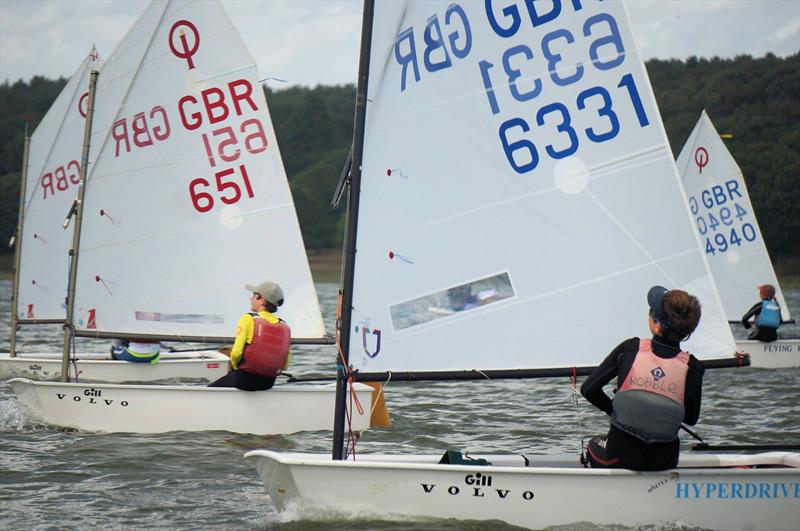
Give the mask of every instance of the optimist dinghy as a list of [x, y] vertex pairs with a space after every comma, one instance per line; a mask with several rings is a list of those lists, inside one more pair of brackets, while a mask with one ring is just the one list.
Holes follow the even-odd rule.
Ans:
[[[647, 307], [644, 294], [653, 283], [686, 290], [698, 296], [704, 309], [700, 325], [685, 346], [707, 366], [735, 364], [735, 344], [689, 214], [677, 172], [644, 67], [631, 34], [624, 6], [618, 2], [514, 3], [501, 8], [490, 2], [411, 1], [365, 2], [351, 174], [340, 344], [352, 379], [431, 380], [486, 379], [584, 374], [622, 339], [646, 333]], [[577, 455], [559, 459], [515, 455], [485, 456], [490, 464], [438, 464], [440, 456], [376, 455], [344, 445], [343, 414], [338, 408], [332, 456], [255, 450], [244, 455], [253, 462], [276, 509], [314, 506], [379, 518], [391, 515], [502, 521], [536, 529], [586, 520], [600, 524], [652, 525], [679, 520], [685, 525], [719, 529], [797, 529], [800, 524], [800, 464], [796, 453], [751, 456], [683, 456], [680, 468], [657, 473], [580, 468]], [[450, 294], [479, 293], [492, 289], [495, 295], [479, 304], [454, 304]]]
[[[72, 336], [101, 338], [122, 337], [164, 341], [229, 342], [249, 298], [243, 284], [268, 279], [281, 285], [287, 298], [278, 315], [291, 326], [293, 344], [328, 344], [288, 182], [255, 63], [223, 7], [216, 1], [193, 2], [177, 0], [151, 3], [90, 84], [88, 131], [94, 156], [77, 204], [64, 353], [68, 360]], [[230, 389], [40, 382], [12, 378], [11, 385], [21, 403], [50, 424], [100, 431], [227, 430], [259, 434], [331, 429], [335, 387], [280, 384], [269, 391], [255, 393]], [[367, 427], [370, 407], [367, 393], [352, 418], [355, 430]]]
[[[15, 272], [12, 290], [12, 323], [9, 353], [0, 353], [0, 380], [19, 376], [34, 379], [52, 380], [60, 378], [62, 362], [60, 354], [22, 350], [18, 342], [18, 327], [35, 328], [29, 325], [61, 324], [65, 323], [69, 259], [74, 223], [64, 227], [64, 219], [74, 201], [80, 177], [81, 142], [87, 108], [89, 71], [102, 65], [97, 53], [93, 48], [65, 86], [32, 135], [25, 143], [20, 191], [20, 204], [15, 244]], [[127, 362], [112, 360], [109, 352], [71, 352], [69, 368], [73, 377], [86, 381], [149, 381], [183, 379], [199, 379], [213, 381], [226, 373], [227, 358], [215, 350], [163, 353], [159, 364], [136, 366]]]
[[[700, 240], [720, 295], [727, 319], [736, 324], [754, 302], [759, 284], [770, 284], [775, 287], [777, 300], [781, 308], [781, 320], [788, 323], [792, 318], [767, 250], [747, 189], [742, 171], [729, 151], [704, 109], [677, 160], [677, 164]], [[800, 367], [800, 339], [780, 339], [769, 343], [752, 340], [737, 340], [737, 350], [750, 354], [752, 366], [766, 368]]]

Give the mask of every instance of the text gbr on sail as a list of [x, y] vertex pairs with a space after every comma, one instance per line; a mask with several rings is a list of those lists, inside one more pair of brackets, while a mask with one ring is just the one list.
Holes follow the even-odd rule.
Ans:
[[70, 184], [75, 185], [79, 184], [80, 180], [80, 166], [79, 161], [72, 160], [67, 163], [59, 166], [54, 170], [46, 172], [41, 176], [40, 181], [44, 199], [46, 200], [49, 196], [53, 196], [58, 191], [66, 191], [70, 186]]
[[[417, 50], [418, 38], [415, 38], [414, 27], [410, 27], [402, 31], [395, 40], [394, 51], [395, 60], [401, 68], [401, 92], [406, 91], [408, 75], [413, 74], [414, 83], [421, 81], [420, 62], [429, 74], [453, 66], [451, 55], [458, 59], [462, 59], [468, 56], [472, 48], [473, 40], [471, 24], [465, 11], [457, 2], [448, 6], [440, 21], [440, 15], [436, 13], [429, 17], [421, 36], [423, 45], [421, 51], [421, 62]], [[489, 25], [498, 36], [505, 38], [512, 37], [519, 31], [524, 15], [514, 2], [504, 2], [502, 6], [496, 5], [502, 3], [488, 0], [485, 3], [485, 12]], [[561, 14], [562, 0], [554, 0], [545, 7], [533, 2], [525, 2], [527, 17], [532, 29], [554, 20]], [[581, 0], [570, 0], [574, 11], [582, 10]], [[444, 25], [446, 34], [441, 30]], [[564, 36], [559, 34], [556, 38]]]
[[[218, 87], [210, 87], [200, 92], [200, 99], [191, 94], [185, 95], [178, 100], [177, 109], [183, 127], [190, 132], [198, 129], [203, 123], [214, 124], [225, 121], [233, 114], [240, 116], [245, 112], [243, 108], [245, 103], [254, 111], [258, 110], [252, 98], [253, 86], [247, 79], [239, 79], [227, 83], [227, 93]], [[163, 105], [156, 105], [146, 112], [137, 112], [129, 122], [128, 117], [123, 117], [115, 122], [112, 128], [112, 137], [115, 142], [115, 157], [119, 157], [122, 148], [126, 154], [135, 148], [145, 148], [168, 139], [171, 134], [171, 129], [169, 115]]]

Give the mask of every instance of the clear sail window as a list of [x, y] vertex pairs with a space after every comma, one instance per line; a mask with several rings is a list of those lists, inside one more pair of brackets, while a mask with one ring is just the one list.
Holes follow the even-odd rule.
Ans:
[[476, 310], [511, 297], [515, 295], [508, 273], [504, 272], [500, 274], [455, 286], [427, 295], [390, 306], [390, 312], [394, 329], [401, 330], [450, 316]]

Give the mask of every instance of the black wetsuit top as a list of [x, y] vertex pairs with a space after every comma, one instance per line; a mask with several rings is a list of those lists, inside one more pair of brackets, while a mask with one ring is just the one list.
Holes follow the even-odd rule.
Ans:
[[[637, 470], [660, 470], [674, 467], [677, 463], [680, 446], [679, 440], [667, 443], [648, 443], [611, 425], [609, 429], [607, 447], [609, 454], [618, 458], [621, 467]], [[610, 353], [581, 386], [581, 394], [597, 408], [611, 415], [612, 411], [612, 399], [603, 391], [603, 387], [613, 379], [617, 377], [617, 387], [624, 381], [639, 350], [639, 338], [631, 338], [621, 343]], [[693, 426], [699, 418], [704, 367], [694, 356], [690, 356], [684, 397], [685, 412], [683, 422]], [[672, 342], [656, 335], [652, 340], [653, 353], [662, 358], [673, 358], [681, 351], [678, 343]]]
[[[764, 327], [762, 328], [756, 325], [754, 330], [749, 334], [748, 339], [766, 342], [770, 342], [774, 341], [778, 338], [777, 329]], [[752, 326], [750, 319], [759, 316], [762, 309], [763, 301], [759, 301], [748, 310], [742, 318], [741, 323], [747, 330]]]

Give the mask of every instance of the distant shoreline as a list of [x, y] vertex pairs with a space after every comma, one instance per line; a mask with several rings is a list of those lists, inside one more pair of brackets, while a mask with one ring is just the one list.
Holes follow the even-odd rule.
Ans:
[[[342, 253], [337, 249], [328, 250], [308, 251], [309, 264], [315, 282], [336, 283], [340, 282], [340, 277]], [[800, 288], [800, 258], [792, 258], [775, 265], [775, 270], [782, 288], [787, 289], [793, 289]], [[0, 256], [0, 280], [7, 280], [12, 278], [11, 271], [12, 255]]]

